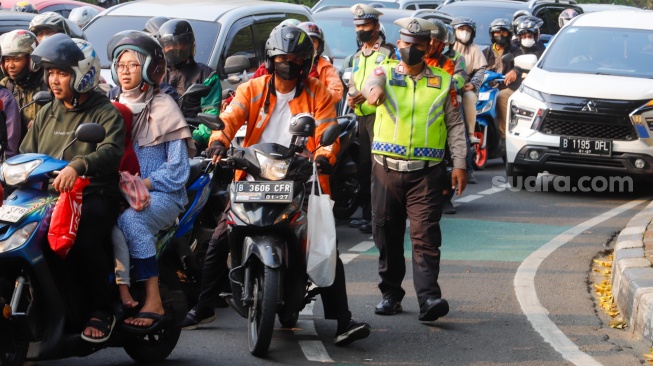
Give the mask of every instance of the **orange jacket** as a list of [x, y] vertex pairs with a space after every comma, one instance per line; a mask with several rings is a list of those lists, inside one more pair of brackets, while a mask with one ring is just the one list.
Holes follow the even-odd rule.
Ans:
[[327, 88], [332, 96], [332, 101], [334, 105], [341, 101], [343, 97], [344, 89], [344, 85], [341, 80], [338, 71], [329, 61], [322, 57], [319, 57], [317, 63], [313, 68], [317, 70], [318, 78]]
[[[247, 122], [247, 128], [242, 147], [247, 147], [257, 143], [270, 118], [264, 111], [264, 104], [268, 92], [271, 75], [265, 75], [242, 84], [237, 89], [236, 95], [230, 104], [219, 116], [225, 125], [223, 131], [213, 131], [209, 141], [209, 145], [214, 141], [219, 140], [228, 148], [238, 129]], [[307, 142], [307, 150], [314, 151], [325, 128], [336, 123], [336, 111], [332, 102], [330, 93], [322, 82], [314, 78], [308, 77], [305, 81], [301, 94], [288, 103], [292, 114], [309, 113], [315, 118], [316, 122], [315, 136]], [[327, 157], [333, 166], [336, 161], [336, 155], [339, 150], [339, 140], [332, 145], [318, 149], [315, 154]], [[325, 192], [330, 193], [327, 175], [320, 175], [319, 179]], [[268, 112], [273, 112], [277, 100], [275, 94], [270, 94]], [[235, 178], [239, 180], [245, 178], [245, 172], [238, 171]]]
[[[431, 57], [425, 58], [426, 65], [440, 68], [442, 69], [449, 74], [453, 76], [455, 68], [455, 65], [453, 61], [449, 58], [445, 56], [441, 55], [439, 60], [434, 58], [429, 58]], [[443, 60], [444, 63], [442, 65], [440, 64]]]

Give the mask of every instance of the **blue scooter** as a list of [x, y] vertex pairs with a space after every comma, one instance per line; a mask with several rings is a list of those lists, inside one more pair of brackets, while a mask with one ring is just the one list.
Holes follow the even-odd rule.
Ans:
[[478, 101], [476, 105], [476, 124], [474, 135], [481, 142], [472, 144], [473, 154], [473, 163], [474, 169], [479, 170], [484, 168], [488, 159], [496, 158], [501, 156], [500, 135], [497, 124], [502, 122], [496, 120], [496, 99], [499, 91], [498, 86], [505, 80], [504, 75], [491, 71], [486, 71], [483, 82], [479, 90]]

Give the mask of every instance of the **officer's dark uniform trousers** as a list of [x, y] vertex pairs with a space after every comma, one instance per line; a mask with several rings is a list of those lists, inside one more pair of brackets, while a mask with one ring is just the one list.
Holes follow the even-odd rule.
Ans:
[[442, 163], [413, 171], [397, 171], [381, 164], [372, 158], [372, 201], [373, 237], [380, 254], [378, 271], [381, 278], [379, 286], [384, 298], [399, 301], [403, 299], [405, 292], [401, 286], [406, 270], [404, 254], [404, 239], [406, 228], [406, 218], [410, 220], [410, 236], [412, 243], [413, 280], [420, 307], [428, 299], [441, 297], [441, 290], [438, 283], [440, 256], [441, 234], [439, 222], [441, 217], [442, 179], [444, 168]]

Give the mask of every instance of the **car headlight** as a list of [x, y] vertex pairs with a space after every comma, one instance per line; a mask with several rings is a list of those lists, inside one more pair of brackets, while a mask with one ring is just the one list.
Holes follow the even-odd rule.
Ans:
[[31, 173], [33, 171], [40, 165], [43, 161], [38, 159], [18, 164], [10, 164], [6, 163], [6, 162], [2, 164], [2, 178], [7, 185], [13, 186], [24, 182]]
[[8, 238], [6, 240], [0, 241], [0, 253], [4, 253], [19, 247], [23, 245], [31, 236], [35, 230], [38, 225], [38, 222], [32, 222], [22, 227], [15, 232]]
[[534, 89], [528, 87], [523, 84], [522, 84], [520, 88], [523, 93], [543, 103], [545, 103], [546, 102], [544, 98], [540, 92]]
[[291, 159], [272, 159], [264, 155], [257, 152], [256, 155], [260, 168], [260, 176], [263, 178], [274, 181], [283, 179], [286, 176]]

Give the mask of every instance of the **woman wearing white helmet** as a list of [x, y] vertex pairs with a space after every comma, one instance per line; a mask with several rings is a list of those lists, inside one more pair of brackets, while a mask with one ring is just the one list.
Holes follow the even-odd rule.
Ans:
[[[78, 176], [87, 175], [90, 179], [90, 184], [84, 188], [81, 215], [75, 242], [65, 262], [81, 285], [81, 293], [90, 311], [88, 321], [82, 331], [81, 338], [89, 342], [100, 343], [109, 339], [115, 321], [112, 306], [112, 290], [108, 279], [113, 270], [112, 258], [106, 255], [111, 252], [111, 231], [117, 220], [121, 195], [118, 186], [118, 168], [124, 151], [125, 127], [120, 113], [102, 92], [96, 90], [100, 76], [100, 62], [91, 44], [83, 40], [70, 38], [62, 34], [55, 34], [44, 41], [32, 52], [32, 59], [45, 69], [45, 76], [54, 99], [40, 110], [20, 147], [21, 153], [40, 153], [58, 157], [62, 155], [62, 147], [70, 145], [63, 153], [63, 159], [70, 162], [53, 181], [53, 188], [59, 192], [70, 192]], [[106, 138], [98, 144], [82, 143], [72, 143], [77, 126], [87, 122], [99, 123], [106, 131]]]
[[90, 6], [83, 6], [72, 9], [68, 17], [68, 20], [75, 22], [79, 27], [81, 29], [95, 17], [99, 12], [97, 9]]

